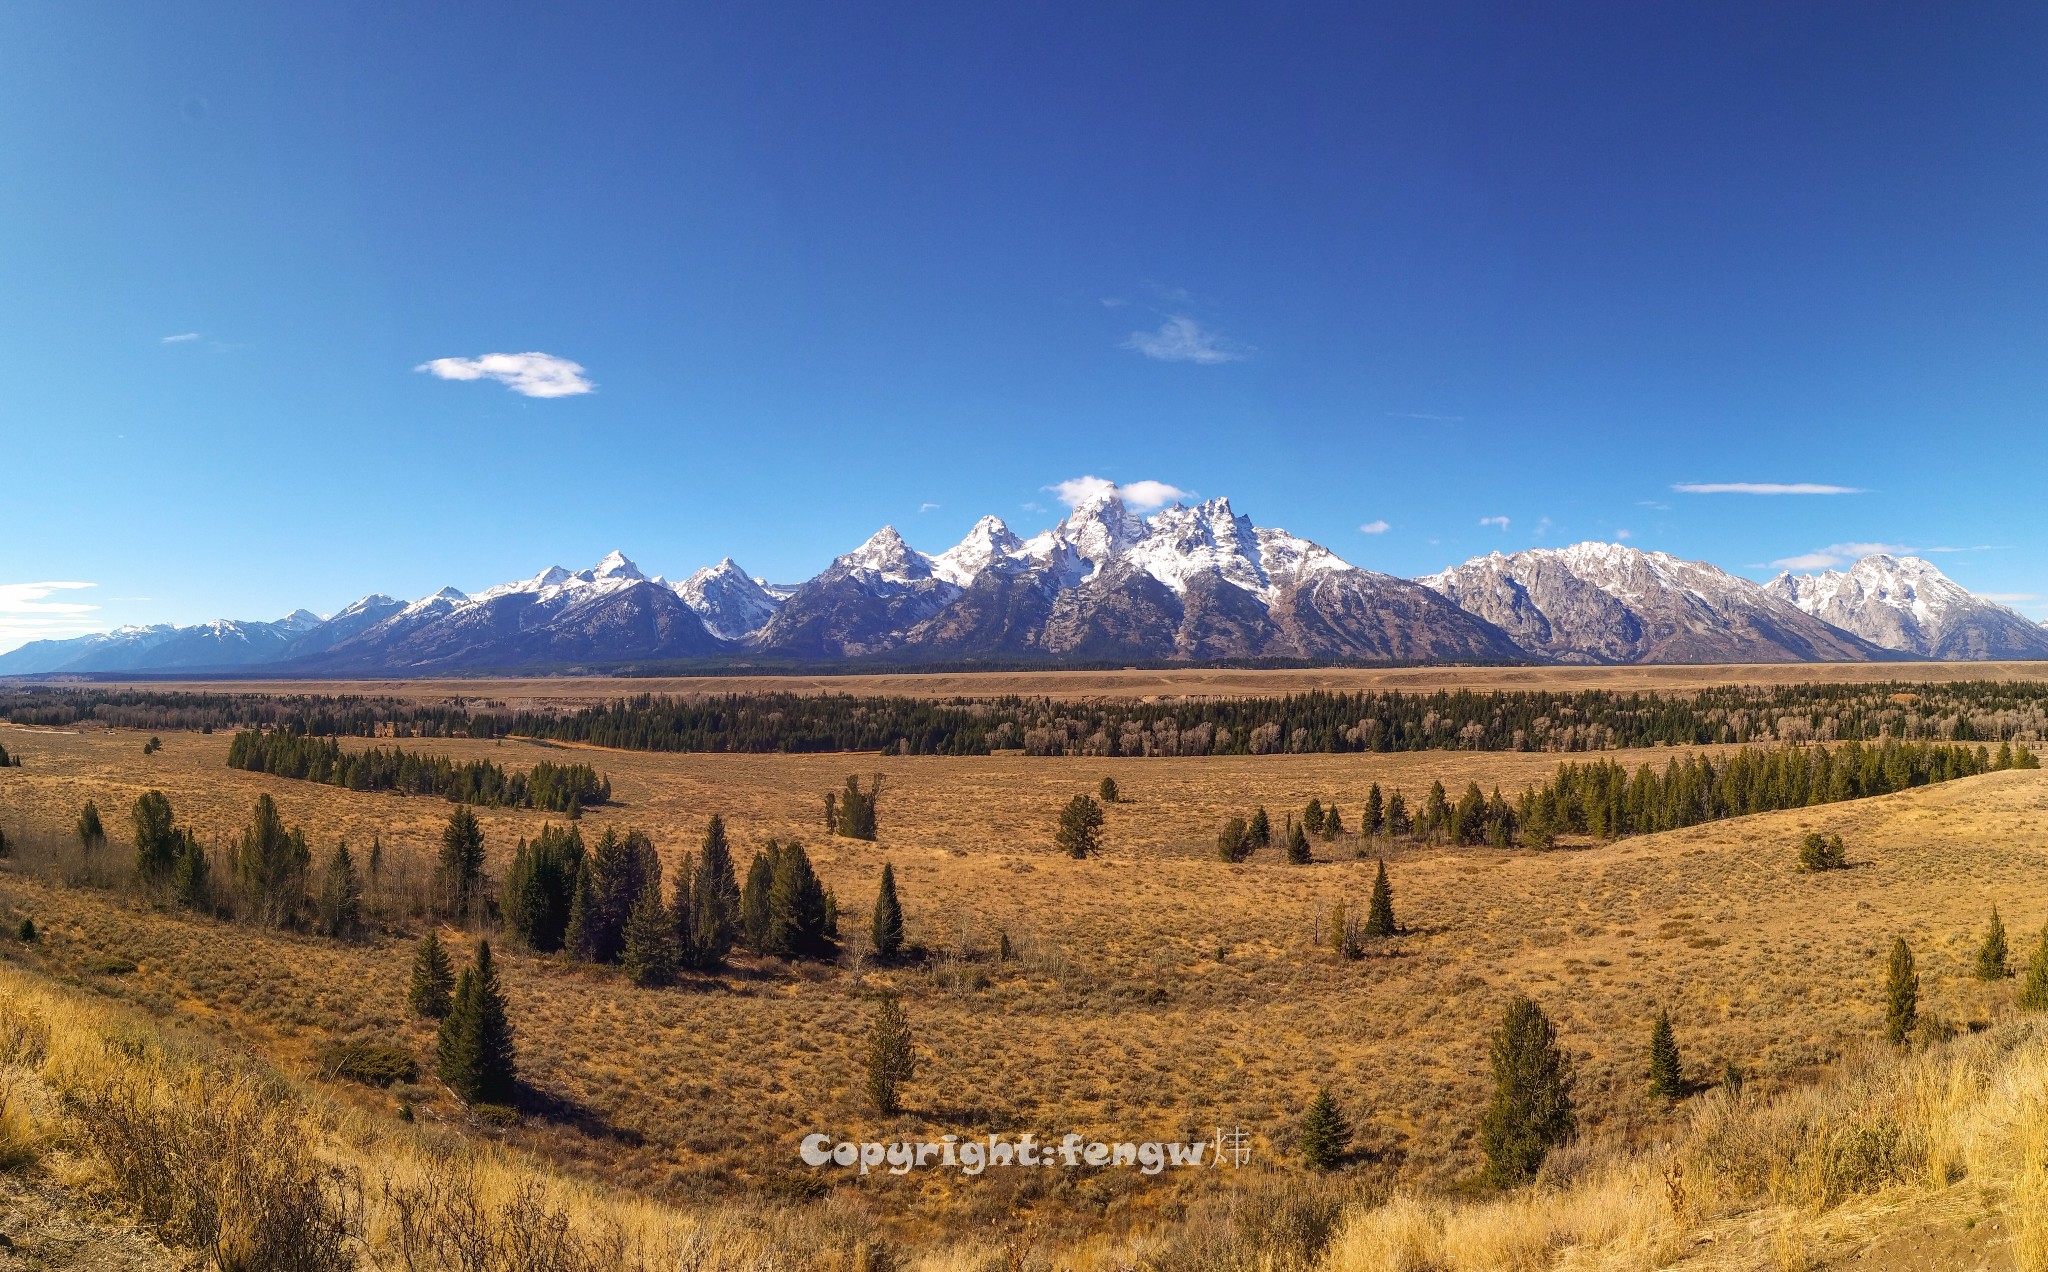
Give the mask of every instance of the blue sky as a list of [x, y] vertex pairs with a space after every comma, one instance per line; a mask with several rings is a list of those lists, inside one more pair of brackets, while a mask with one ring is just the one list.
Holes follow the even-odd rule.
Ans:
[[[370, 590], [412, 595], [589, 563], [614, 546], [672, 577], [730, 553], [755, 574], [800, 579], [886, 522], [935, 551], [990, 511], [1027, 533], [1056, 519], [1058, 483], [1086, 475], [1220, 496], [1377, 570], [1416, 575], [1481, 552], [1616, 536], [1766, 578], [1776, 561], [1847, 556], [1862, 543], [1926, 549], [1965, 585], [2048, 615], [2040, 498], [2048, 361], [2048, 105], [2039, 73], [2048, 9], [2018, 4], [1110, 5], [87, 5], [25, 0], [0, 14], [0, 339], [13, 374], [0, 416], [0, 649], [41, 631], [335, 608]], [[1844, 494], [1686, 493], [1684, 483], [1843, 486]], [[92, 583], [35, 597], [21, 583]]]

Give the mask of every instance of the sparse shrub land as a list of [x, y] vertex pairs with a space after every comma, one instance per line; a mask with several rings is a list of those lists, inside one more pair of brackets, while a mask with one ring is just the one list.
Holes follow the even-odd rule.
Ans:
[[[143, 762], [131, 737], [37, 734], [34, 769], [0, 775], [0, 918], [23, 937], [0, 964], [0, 1164], [74, 1151], [103, 1197], [165, 1240], [232, 1267], [668, 1268], [722, 1240], [841, 1272], [889, 1266], [1260, 1267], [1296, 1272], [1666, 1264], [1726, 1219], [1825, 1247], [1823, 1213], [1885, 1190], [1887, 1204], [1936, 1204], [1959, 1181], [2048, 1249], [2026, 1164], [2048, 1118], [2020, 1094], [2047, 1069], [2048, 930], [2009, 949], [2004, 912], [2030, 934], [2048, 899], [2030, 880], [2039, 785], [2029, 748], [1946, 738], [1790, 741], [1775, 724], [1770, 746], [1583, 760], [1406, 746], [1398, 760], [1222, 758], [1146, 767], [1141, 800], [1123, 761], [889, 757], [838, 789], [844, 758], [610, 756], [621, 803], [413, 805], [332, 778], [279, 784], [268, 769], [221, 764], [240, 738], [178, 738]], [[1094, 1134], [1161, 1123], [1199, 1139], [1238, 1117], [1249, 1125], [1258, 1172], [961, 1180], [806, 1169], [785, 1142], [797, 1125], [894, 1138], [972, 1137], [1041, 1122]], [[14, 1016], [20, 1003], [57, 1033], [77, 1032], [111, 1081], [88, 1087]], [[416, 758], [459, 771], [500, 750], [465, 738]], [[1825, 941], [1802, 925], [1815, 887], [1846, 899]], [[1970, 831], [1971, 789], [1998, 796], [1999, 831]], [[1992, 864], [1960, 881], [1947, 854], [1965, 842]], [[1790, 869], [1840, 867], [1851, 839], [1858, 869], [1800, 885]], [[496, 1241], [553, 1232], [547, 1258]], [[249, 1215], [294, 1236], [289, 1246], [248, 1235]], [[553, 1173], [556, 1163], [621, 1190], [607, 1195]], [[625, 1205], [638, 1246], [606, 1244]], [[1763, 1255], [1723, 1225], [1724, 1249]], [[180, 1108], [192, 1092], [230, 1112]]]

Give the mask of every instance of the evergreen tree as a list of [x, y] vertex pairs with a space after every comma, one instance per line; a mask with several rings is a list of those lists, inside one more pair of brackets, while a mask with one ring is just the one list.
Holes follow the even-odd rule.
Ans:
[[1568, 1059], [1558, 1044], [1555, 1028], [1535, 1001], [1518, 994], [1509, 1004], [1502, 1023], [1493, 1036], [1489, 1055], [1496, 1088], [1482, 1119], [1479, 1139], [1487, 1161], [1486, 1178], [1498, 1187], [1512, 1186], [1530, 1179], [1551, 1148], [1569, 1141], [1577, 1129], [1571, 1091], [1574, 1076]]
[[1291, 864], [1307, 864], [1312, 860], [1310, 846], [1305, 830], [1299, 822], [1292, 826], [1289, 835], [1287, 849], [1287, 859]]
[[208, 893], [209, 867], [205, 852], [195, 836], [189, 830], [180, 834], [180, 847], [173, 873], [173, 892], [177, 903], [189, 909], [199, 910], [206, 904]]
[[136, 871], [138, 880], [148, 888], [157, 889], [170, 884], [183, 843], [183, 837], [174, 825], [173, 811], [167, 797], [160, 791], [150, 790], [138, 798], [130, 814], [136, 849]]
[[1322, 834], [1325, 816], [1324, 809], [1320, 799], [1311, 797], [1304, 809], [1301, 818], [1301, 825], [1308, 834]]
[[1098, 796], [1100, 802], [1106, 806], [1118, 803], [1121, 799], [1119, 788], [1114, 778], [1105, 776], [1102, 780], [1099, 787]]
[[2009, 954], [2006, 932], [1998, 911], [1994, 904], [1987, 930], [1978, 952], [1974, 972], [1977, 979], [1990, 981], [2004, 979], [2011, 974], [2008, 964]]
[[2048, 1010], [2048, 924], [2044, 924], [2029, 962], [2018, 998], [2018, 1005], [2024, 1009], [2033, 1010]]
[[1055, 838], [1057, 846], [1071, 857], [1084, 858], [1100, 851], [1101, 831], [1105, 820], [1101, 805], [1088, 795], [1075, 795], [1060, 814]]
[[673, 879], [669, 908], [678, 970], [694, 968], [696, 964], [695, 905], [693, 885], [696, 874], [696, 863], [692, 854], [685, 854]]
[[1328, 1087], [1320, 1089], [1303, 1116], [1298, 1136], [1298, 1152], [1304, 1165], [1314, 1171], [1329, 1171], [1341, 1163], [1349, 1148], [1352, 1137], [1351, 1125], [1334, 1099]]
[[767, 852], [757, 852], [751, 863], [746, 882], [741, 893], [739, 912], [747, 946], [759, 955], [769, 953], [771, 911], [769, 899], [774, 877], [774, 868], [771, 854], [779, 852], [779, 844], [771, 840]]
[[1248, 825], [1249, 844], [1252, 850], [1264, 849], [1271, 845], [1271, 826], [1269, 817], [1263, 805], [1255, 809]]
[[828, 918], [825, 892], [803, 847], [793, 840], [771, 859], [768, 940], [769, 951], [785, 957], [822, 957], [832, 950], [826, 932]]
[[1809, 832], [1803, 838], [1799, 853], [1799, 862], [1802, 870], [1817, 872], [1841, 868], [1846, 864], [1844, 844], [1839, 834], [1826, 837], [1819, 832]]
[[1343, 834], [1345, 830], [1339, 808], [1333, 803], [1325, 808], [1323, 824], [1323, 834], [1326, 839], [1334, 839]]
[[1651, 1097], [1670, 1103], [1683, 1096], [1682, 1068], [1679, 1052], [1667, 1011], [1661, 1009], [1653, 1024], [1650, 1043], [1648, 1075]]
[[1244, 818], [1232, 817], [1225, 822], [1219, 834], [1218, 847], [1220, 857], [1224, 862], [1235, 863], [1245, 860], [1253, 847], [1251, 834]]
[[1369, 837], [1381, 833], [1385, 820], [1385, 807], [1381, 788], [1375, 783], [1370, 787], [1366, 801], [1361, 824], [1361, 833]]
[[650, 881], [642, 890], [625, 927], [622, 966], [633, 983], [645, 989], [673, 984], [678, 964], [673, 913], [663, 904], [658, 884]]
[[357, 935], [361, 926], [361, 886], [346, 841], [340, 841], [324, 865], [316, 908], [320, 932], [330, 937], [349, 938]]
[[883, 960], [893, 959], [900, 953], [904, 940], [904, 920], [897, 894], [892, 865], [885, 862], [871, 923], [871, 940], [876, 958]]
[[105, 845], [106, 838], [100, 814], [95, 802], [87, 800], [75, 824], [75, 833], [83, 850], [89, 855]]
[[1917, 1006], [1919, 983], [1912, 954], [1903, 936], [1896, 938], [1889, 957], [1886, 993], [1886, 1039], [1894, 1045], [1902, 1045], [1908, 1040], [1917, 1021]]
[[1364, 928], [1364, 935], [1374, 938], [1386, 938], [1396, 935], [1398, 930], [1391, 900], [1391, 891], [1384, 859], [1379, 861]]
[[591, 862], [586, 858], [578, 869], [564, 939], [564, 947], [573, 959], [583, 962], [600, 962], [604, 951], [602, 910], [595, 893]]
[[871, 780], [869, 790], [862, 791], [857, 777], [849, 776], [844, 789], [839, 797], [837, 810], [839, 835], [872, 842], [877, 838], [877, 805], [882, 782], [881, 774], [875, 774]]
[[710, 820], [692, 884], [693, 919], [690, 964], [698, 970], [713, 970], [722, 965], [740, 933], [740, 892], [721, 816], [714, 815]]
[[296, 918], [304, 900], [311, 853], [299, 828], [286, 829], [269, 794], [258, 796], [251, 821], [234, 849], [231, 865], [242, 903], [257, 922], [269, 926], [286, 926]]
[[13, 845], [6, 835], [4, 829], [0, 829], [0, 859], [10, 858], [13, 854]]
[[1418, 830], [1426, 838], [1441, 838], [1449, 829], [1453, 818], [1445, 789], [1441, 781], [1435, 781], [1428, 793]]
[[824, 797], [825, 812], [824, 821], [824, 828], [827, 835], [836, 835], [838, 831], [838, 823], [836, 794], [828, 791]]
[[579, 829], [573, 827], [563, 830], [549, 824], [530, 844], [522, 840], [504, 880], [505, 921], [513, 939], [542, 954], [561, 949], [566, 939], [575, 890], [585, 853]]
[[610, 963], [619, 961], [624, 951], [626, 925], [643, 890], [651, 886], [658, 889], [663, 871], [650, 839], [635, 829], [621, 836], [609, 826], [588, 854], [589, 888], [577, 956], [585, 961]]
[[484, 836], [474, 813], [465, 805], [457, 805], [444, 827], [437, 876], [442, 902], [442, 912], [451, 915], [469, 915], [480, 894], [484, 856]]
[[474, 965], [462, 972], [449, 1010], [440, 1027], [437, 1043], [437, 1076], [466, 1104], [510, 1105], [516, 1096], [516, 1057], [504, 999], [496, 978], [489, 942], [480, 943]]
[[373, 834], [373, 841], [367, 863], [369, 879], [374, 883], [380, 878], [383, 865], [383, 851], [381, 843], [381, 836]]
[[451, 966], [435, 930], [430, 928], [417, 945], [408, 995], [408, 1005], [416, 1015], [432, 1018], [444, 1018], [449, 1014], [453, 981]]
[[1347, 905], [1340, 900], [1333, 906], [1329, 926], [1329, 940], [1333, 954], [1342, 959], [1354, 959], [1362, 956], [1363, 951], [1358, 938], [1360, 933]]
[[896, 997], [892, 995], [882, 997], [869, 1032], [866, 1051], [867, 1092], [876, 1111], [891, 1117], [901, 1111], [900, 1095], [902, 1086], [914, 1080], [918, 1064], [913, 1037], [907, 1020]]
[[1399, 791], [1395, 791], [1388, 798], [1385, 828], [1388, 835], [1395, 837], [1407, 836], [1414, 828], [1407, 810], [1404, 795]]

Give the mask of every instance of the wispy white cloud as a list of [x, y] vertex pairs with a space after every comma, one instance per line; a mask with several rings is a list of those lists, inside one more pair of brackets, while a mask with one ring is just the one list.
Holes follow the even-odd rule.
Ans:
[[1156, 331], [1134, 331], [1122, 346], [1157, 360], [1217, 364], [1242, 360], [1251, 351], [1232, 343], [1187, 315], [1174, 315], [1168, 317]]
[[1510, 520], [1506, 515], [1482, 517], [1478, 523], [1481, 527], [1493, 526], [1504, 532], [1509, 528]]
[[492, 353], [475, 358], [448, 357], [433, 359], [413, 368], [443, 379], [457, 381], [494, 380], [525, 397], [552, 398], [590, 393], [596, 386], [584, 374], [585, 368], [575, 362], [539, 351], [518, 354]]
[[0, 585], [0, 652], [31, 640], [75, 636], [96, 630], [98, 625], [89, 618], [100, 607], [87, 603], [49, 599], [56, 594], [92, 588], [95, 584], [85, 582], [43, 581]]
[[1062, 481], [1044, 488], [1070, 508], [1111, 496], [1118, 498], [1129, 507], [1138, 511], [1150, 511], [1172, 502], [1190, 497], [1191, 493], [1168, 483], [1152, 480], [1143, 480], [1126, 484], [1119, 484], [1103, 478], [1088, 475]]
[[941, 505], [934, 502], [924, 502], [920, 504], [919, 511], [921, 513], [939, 509]]
[[194, 332], [188, 332], [160, 337], [160, 344], [174, 344], [194, 341], [200, 339], [200, 333]]
[[1866, 493], [1860, 488], [1820, 483], [1731, 482], [1727, 483], [1675, 483], [1672, 490], [1682, 493], [1699, 494], [1802, 495], [1838, 495]]
[[1383, 519], [1378, 519], [1364, 524], [1359, 527], [1361, 533], [1372, 535], [1384, 534], [1391, 529], [1390, 523]]
[[2048, 597], [2041, 594], [2025, 592], [1977, 592], [1973, 594], [1980, 598], [2002, 604], [2022, 604], [2047, 600]]
[[1772, 561], [1771, 565], [1785, 569], [1817, 569], [1850, 564], [1866, 556], [1875, 555], [1909, 556], [1963, 550], [1954, 548], [1918, 548], [1908, 545], [1879, 542], [1846, 542], [1833, 544], [1807, 552]]
[[1615, 536], [1617, 542], [1621, 542], [1626, 541], [1633, 537], [1632, 532], [1628, 529], [1623, 528], [1616, 531]]

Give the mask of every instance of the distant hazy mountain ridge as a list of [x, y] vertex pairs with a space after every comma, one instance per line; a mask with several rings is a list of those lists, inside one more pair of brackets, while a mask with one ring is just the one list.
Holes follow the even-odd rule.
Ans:
[[450, 587], [411, 602], [373, 594], [326, 618], [301, 610], [274, 622], [219, 621], [186, 628], [159, 625], [27, 645], [0, 657], [0, 674], [262, 671], [267, 674], [416, 675], [615, 666], [686, 660], [1044, 662], [1248, 658], [1368, 661], [1550, 661], [1572, 663], [1852, 661], [1910, 658], [2048, 658], [2048, 630], [1966, 591], [1917, 558], [1869, 557], [1846, 572], [1780, 576], [1762, 587], [1706, 564], [1603, 542], [1484, 556], [1413, 582], [1357, 567], [1320, 545], [1238, 515], [1224, 498], [1139, 516], [1112, 495], [1085, 502], [1053, 528], [1023, 539], [994, 517], [983, 517], [960, 543], [934, 555], [917, 551], [889, 526], [797, 586], [768, 585], [727, 558], [674, 584], [614, 552], [584, 571], [555, 567], [469, 595]]

